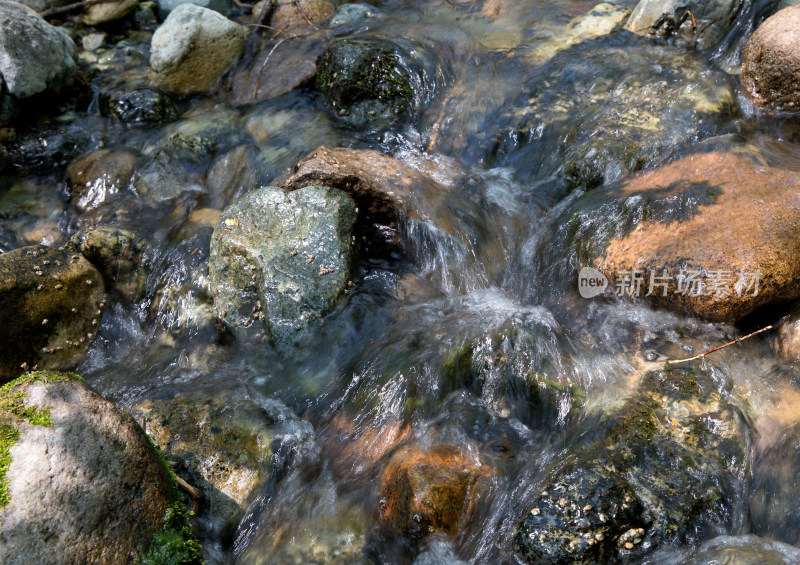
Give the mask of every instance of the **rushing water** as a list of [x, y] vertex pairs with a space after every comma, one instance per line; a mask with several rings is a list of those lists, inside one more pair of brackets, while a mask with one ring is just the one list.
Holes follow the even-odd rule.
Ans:
[[[503, 2], [508, 12], [493, 21], [469, 10], [470, 2], [385, 1], [374, 3], [381, 13], [350, 31], [398, 41], [420, 73], [410, 117], [394, 123], [361, 124], [336, 115], [316, 91], [308, 87], [254, 106], [236, 107], [195, 100], [178, 109], [182, 117], [162, 128], [124, 128], [99, 112], [102, 95], [120, 80], [143, 81], [148, 42], [131, 40], [108, 57], [110, 68], [92, 79], [93, 101], [56, 121], [61, 136], [75, 136], [83, 149], [129, 147], [138, 151], [140, 171], [169, 173], [172, 193], [147, 200], [128, 192], [110, 204], [81, 213], [67, 203], [63, 170], [0, 179], [0, 214], [18, 240], [60, 244], [81, 226], [128, 225], [150, 235], [144, 260], [149, 272], [142, 299], [112, 301], [101, 321], [98, 337], [78, 371], [102, 394], [127, 410], [146, 399], [176, 392], [212, 397], [224, 390], [256, 402], [278, 398], [314, 426], [313, 454], [299, 458], [254, 495], [234, 532], [199, 520], [209, 562], [302, 563], [318, 550], [317, 562], [353, 563], [353, 546], [364, 563], [513, 563], [512, 531], [542, 485], [549, 467], [598, 432], [598, 416], [619, 409], [655, 358], [685, 358], [737, 338], [762, 320], [743, 327], [707, 323], [627, 301], [580, 299], [573, 280], [577, 260], [561, 236], [564, 211], [583, 193], [558, 168], [574, 148], [591, 141], [612, 112], [652, 112], [661, 117], [660, 134], [645, 141], [637, 163], [647, 168], [674, 158], [709, 136], [735, 134], [764, 150], [775, 166], [800, 169], [794, 125], [759, 117], [739, 94], [735, 71], [744, 42], [765, 7], [756, 1], [717, 50], [696, 56], [620, 33], [553, 53], [552, 45], [571, 18], [585, 14], [595, 3], [581, 0]], [[413, 217], [402, 226], [406, 254], [362, 258], [354, 288], [336, 311], [290, 355], [280, 355], [267, 347], [238, 343], [209, 321], [207, 270], [211, 223], [200, 220], [204, 208], [223, 209], [244, 191], [240, 181], [211, 182], [212, 170], [229, 150], [244, 143], [258, 146], [259, 182], [265, 184], [320, 145], [378, 149], [411, 164], [427, 154], [456, 183], [440, 202], [414, 201]], [[795, 423], [796, 369], [776, 356], [768, 333], [712, 355], [700, 364], [721, 396], [739, 408], [752, 438], [727, 521], [714, 531], [697, 532], [645, 559], [649, 563], [680, 563], [715, 535], [726, 535], [708, 550], [714, 559], [761, 559], [770, 550], [751, 531], [795, 544], [800, 517], [751, 517], [748, 499], [762, 487], [755, 463]], [[381, 443], [397, 440], [423, 445], [462, 444], [495, 454], [500, 470], [479, 507], [452, 537], [437, 535], [412, 548], [375, 527]], [[162, 137], [202, 127], [208, 144], [198, 156], [159, 162]], [[700, 85], [721, 99], [731, 92], [730, 108], [703, 120], [692, 93]], [[600, 171], [608, 182], [624, 174], [627, 163], [608, 160]], [[797, 461], [793, 441], [782, 443], [789, 461]]]

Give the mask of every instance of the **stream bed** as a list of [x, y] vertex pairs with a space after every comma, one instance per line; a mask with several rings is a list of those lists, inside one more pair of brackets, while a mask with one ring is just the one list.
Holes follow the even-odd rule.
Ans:
[[[712, 45], [694, 51], [670, 39], [642, 37], [619, 28], [637, 2], [621, 0], [598, 9], [592, 0], [451, 1], [381, 0], [337, 26], [324, 24], [308, 40], [389, 49], [407, 80], [402, 104], [332, 102], [320, 77], [275, 98], [246, 100], [253, 78], [233, 72], [212, 96], [146, 98], [151, 26], [111, 25], [102, 48], [78, 55], [86, 81], [62, 111], [20, 125], [7, 144], [12, 165], [0, 172], [0, 250], [36, 244], [62, 246], [83, 229], [122, 228], [136, 242], [133, 263], [112, 265], [126, 282], [111, 289], [90, 350], [76, 369], [95, 390], [132, 415], [165, 451], [177, 474], [207, 493], [193, 521], [208, 563], [278, 564], [753, 563], [800, 563], [800, 386], [797, 308], [789, 299], [753, 308], [732, 322], [693, 315], [693, 303], [656, 303], [611, 292], [584, 299], [578, 292], [578, 271], [609, 243], [648, 218], [694, 218], [700, 207], [725, 200], [715, 189], [698, 186], [687, 197], [646, 203], [618, 192], [630, 176], [720, 152], [792, 175], [800, 171], [799, 120], [757, 110], [743, 92], [738, 76], [744, 44], [759, 22], [775, 10], [775, 2], [748, 1], [729, 31]], [[430, 190], [410, 191], [385, 240], [369, 229], [360, 238], [352, 279], [333, 309], [284, 348], [244, 336], [224, 323], [209, 277], [210, 245], [222, 211], [257, 188], [286, 181], [296, 163], [322, 146], [384, 155], [429, 180]], [[98, 150], [114, 155], [103, 183], [75, 189]], [[663, 362], [693, 357], [771, 324], [775, 328], [692, 362], [667, 366]]]

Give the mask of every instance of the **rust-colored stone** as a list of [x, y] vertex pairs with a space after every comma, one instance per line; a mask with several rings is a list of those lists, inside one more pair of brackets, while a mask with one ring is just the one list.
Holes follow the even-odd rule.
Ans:
[[800, 111], [800, 6], [793, 6], [781, 10], [763, 22], [748, 41], [744, 52], [741, 78], [745, 90], [758, 104], [772, 109], [788, 111]]
[[437, 532], [448, 534], [456, 533], [463, 517], [470, 512], [474, 505], [476, 492], [490, 473], [486, 468], [482, 467], [476, 455], [461, 452], [457, 447], [442, 446], [425, 450], [413, 447], [399, 451], [391, 459], [381, 478], [381, 495], [379, 515], [384, 526], [395, 534], [415, 539]]
[[[700, 203], [691, 217], [669, 222], [643, 220], [630, 233], [609, 242], [604, 256], [595, 261], [595, 266], [610, 276], [634, 268], [645, 272], [642, 296], [647, 293], [650, 273], [660, 276], [664, 268], [673, 277], [666, 292], [659, 286], [650, 298], [660, 304], [713, 321], [735, 321], [764, 305], [800, 297], [800, 237], [800, 173], [762, 166], [745, 157], [723, 152], [711, 152], [687, 156], [675, 162], [630, 179], [619, 187], [622, 199], [636, 194], [649, 199], [657, 189], [660, 203], [679, 196], [685, 191], [705, 191], [712, 202]], [[729, 272], [733, 277], [728, 286], [730, 293], [706, 292], [702, 295], [679, 294], [674, 277], [680, 271], [703, 270], [703, 284], [709, 285], [712, 272]], [[739, 273], [758, 273], [758, 288], [740, 288], [741, 293], [734, 291]]]

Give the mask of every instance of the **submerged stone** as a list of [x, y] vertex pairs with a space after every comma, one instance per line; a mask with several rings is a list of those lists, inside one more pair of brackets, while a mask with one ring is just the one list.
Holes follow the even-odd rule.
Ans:
[[665, 157], [675, 148], [718, 133], [724, 121], [739, 110], [730, 79], [724, 72], [714, 70], [692, 55], [668, 46], [659, 46], [625, 34], [612, 34], [599, 39], [585, 42], [562, 51], [534, 73], [523, 90], [505, 102], [500, 121], [495, 118], [477, 133], [478, 145], [492, 164], [514, 167], [520, 173], [540, 174], [559, 169], [573, 183], [592, 187], [612, 181]]
[[268, 400], [257, 402], [226, 391], [211, 397], [193, 394], [176, 394], [170, 397], [145, 400], [133, 407], [132, 413], [137, 420], [144, 421], [144, 428], [174, 467], [176, 473], [204, 493], [205, 499], [200, 509], [221, 527], [243, 511], [252, 495], [276, 473], [283, 473], [285, 466], [303, 461], [304, 456], [314, 457], [314, 434], [310, 424], [300, 419], [287, 407], [278, 401]]
[[117, 150], [103, 149], [83, 156], [71, 162], [66, 171], [70, 186], [70, 191], [73, 203], [79, 210], [95, 208], [127, 188], [137, 164], [137, 155], [132, 151], [123, 149]]
[[300, 330], [308, 328], [333, 309], [352, 277], [352, 270], [355, 257], [352, 236], [356, 218], [356, 206], [352, 199], [337, 189], [319, 186], [309, 186], [291, 193], [275, 187], [262, 188], [247, 194], [224, 211], [212, 237], [210, 263], [211, 287], [215, 297], [215, 308], [222, 319], [241, 337], [261, 335], [281, 346], [291, 345]]
[[667, 39], [679, 46], [704, 50], [713, 48], [722, 40], [731, 28], [747, 3], [743, 0], [708, 0], [696, 3], [679, 0], [640, 0], [625, 28], [635, 33]]
[[548, 472], [542, 493], [531, 501], [529, 512], [520, 520], [514, 535], [514, 552], [526, 563], [571, 563], [624, 562], [640, 560], [657, 548], [675, 541], [691, 542], [730, 526], [732, 517], [742, 510], [739, 494], [749, 464], [745, 454], [752, 439], [743, 415], [717, 392], [717, 386], [708, 375], [687, 368], [645, 373], [639, 388], [619, 411], [602, 418], [603, 433], [599, 439], [590, 442]]

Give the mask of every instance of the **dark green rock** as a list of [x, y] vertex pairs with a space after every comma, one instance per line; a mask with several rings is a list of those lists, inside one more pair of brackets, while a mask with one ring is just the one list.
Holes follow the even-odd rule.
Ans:
[[102, 100], [102, 110], [105, 115], [112, 115], [122, 122], [129, 125], [152, 124], [157, 124], [177, 118], [177, 108], [168, 95], [153, 89], [141, 89], [129, 91], [115, 91]]
[[352, 199], [338, 189], [316, 186], [309, 186], [291, 193], [275, 187], [262, 188], [247, 194], [224, 211], [212, 237], [210, 263], [211, 286], [217, 312], [239, 337], [259, 335], [274, 340], [279, 346], [291, 343], [300, 330], [307, 328], [334, 308], [352, 275], [354, 257], [352, 235], [356, 217], [356, 208]]
[[395, 115], [405, 113], [414, 103], [411, 72], [405, 63], [399, 47], [386, 40], [366, 37], [348, 37], [334, 40], [318, 60], [316, 86], [338, 112], [362, 114], [372, 112], [377, 115]]
[[[591, 439], [563, 464], [555, 466], [547, 475], [545, 491], [532, 502], [530, 513], [521, 519], [513, 539], [515, 553], [527, 563], [615, 563], [641, 559], [655, 549], [672, 542], [692, 543], [711, 533], [729, 528], [736, 513], [744, 511], [739, 495], [749, 468], [746, 452], [752, 438], [742, 413], [721, 397], [710, 375], [683, 368], [645, 373], [640, 387], [617, 412], [601, 418], [599, 439]], [[618, 528], [597, 531], [600, 524], [610, 529], [620, 508], [624, 511]], [[603, 512], [607, 520], [593, 514], [599, 508], [609, 508], [612, 512]], [[566, 497], [554, 493], [569, 493]]]

